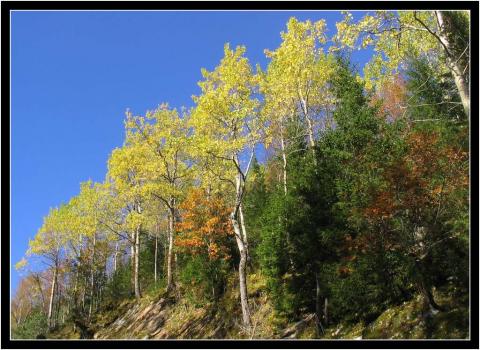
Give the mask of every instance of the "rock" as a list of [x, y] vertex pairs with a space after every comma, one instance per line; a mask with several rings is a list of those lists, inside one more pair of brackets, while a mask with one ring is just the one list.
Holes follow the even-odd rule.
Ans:
[[338, 329], [331, 335], [336, 336], [337, 336], [343, 327], [343, 325], [340, 325]]
[[284, 330], [281, 336], [281, 338], [295, 338], [298, 334], [299, 333], [303, 331], [309, 322], [313, 320], [315, 315], [314, 314], [310, 314], [302, 320], [296, 323], [291, 327]]

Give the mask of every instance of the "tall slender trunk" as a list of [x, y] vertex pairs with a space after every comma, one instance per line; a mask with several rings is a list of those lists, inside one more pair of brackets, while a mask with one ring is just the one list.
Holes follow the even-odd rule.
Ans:
[[86, 294], [86, 290], [85, 286], [87, 285], [87, 279], [85, 276], [84, 281], [84, 287], [82, 293], [82, 312], [86, 311], [85, 310], [85, 304]]
[[282, 167], [283, 171], [283, 183], [285, 197], [287, 194], [287, 164], [286, 149], [284, 137], [284, 133], [283, 120], [281, 120], [280, 125], [280, 131], [281, 151], [283, 163]]
[[247, 274], [246, 269], [247, 265], [248, 249], [246, 233], [242, 228], [238, 220], [238, 216], [242, 217], [244, 215], [240, 215], [241, 209], [241, 202], [243, 191], [241, 175], [239, 173], [236, 177], [236, 203], [234, 211], [230, 214], [230, 218], [234, 231], [236, 240], [240, 255], [239, 270], [239, 280], [241, 304], [243, 321], [243, 325], [250, 331], [251, 323], [251, 317], [248, 303], [247, 282], [246, 278]]
[[306, 100], [302, 97], [300, 97], [300, 102], [302, 110], [302, 111], [307, 122], [307, 128], [309, 143], [309, 145], [312, 149], [315, 155], [315, 149], [314, 151], [315, 143], [313, 124], [312, 119], [311, 119], [309, 114]]
[[242, 233], [242, 237], [246, 253], [247, 259], [250, 259], [249, 247], [248, 243], [247, 232], [244, 217], [243, 212], [243, 208], [242, 204], [239, 205], [238, 214], [239, 212], [240, 225]]
[[155, 245], [154, 264], [154, 279], [155, 287], [157, 284], [157, 270], [158, 252], [158, 224], [156, 229], [155, 236]]
[[59, 322], [59, 314], [61, 301], [61, 297], [59, 289], [58, 272], [57, 273], [57, 278], [55, 289], [55, 293], [56, 297], [54, 303], [53, 317], [54, 321], [54, 328]]
[[89, 319], [90, 321], [93, 308], [95, 280], [95, 260], [96, 240], [96, 231], [93, 236], [92, 258], [91, 263], [90, 284], [90, 302], [88, 316], [88, 321]]
[[140, 225], [138, 225], [136, 229], [135, 236], [135, 253], [134, 274], [134, 288], [136, 300], [141, 298], [141, 296], [139, 281], [139, 262], [140, 240]]
[[135, 263], [136, 259], [135, 252], [135, 238], [136, 240], [135, 234], [135, 230], [132, 230], [130, 239], [131, 239], [130, 245], [131, 255], [131, 264], [130, 268], [131, 272], [131, 290], [134, 294], [135, 288], [134, 276], [135, 274]]
[[324, 302], [324, 317], [325, 325], [328, 326], [328, 299], [329, 298], [325, 297]]
[[174, 229], [175, 212], [174, 205], [174, 201], [175, 200], [171, 199], [170, 203], [168, 219], [169, 221], [169, 228], [168, 245], [167, 268], [167, 291], [171, 291], [173, 287], [173, 271], [174, 267], [173, 256], [173, 251]]
[[445, 20], [446, 13], [443, 11], [435, 11], [437, 22], [439, 29], [438, 36], [444, 47], [446, 52], [446, 57], [447, 65], [452, 75], [453, 75], [456, 86], [459, 93], [464, 110], [468, 119], [470, 114], [470, 92], [469, 85], [466, 80], [466, 76], [468, 76], [468, 69], [461, 66], [459, 57], [453, 57], [452, 52], [453, 45], [450, 40], [448, 35], [449, 33], [449, 29]]
[[308, 117], [306, 117], [308, 129], [309, 143], [309, 145], [315, 154], [315, 148], [314, 150], [315, 144], [313, 129], [313, 125], [311, 119]]
[[118, 247], [118, 243], [117, 241], [115, 245], [114, 262], [114, 273], [116, 273], [117, 269], [117, 263], [118, 255], [118, 251], [119, 245]]
[[318, 273], [315, 273], [316, 289], [316, 302], [315, 307], [317, 319], [318, 322], [320, 322], [322, 318], [321, 305], [321, 295], [320, 282]]
[[240, 253], [239, 272], [239, 277], [240, 293], [243, 323], [246, 328], [250, 330], [251, 323], [251, 319], [249, 307], [248, 302], [247, 283], [246, 278], [247, 256], [247, 251], [244, 242], [243, 242], [241, 229], [237, 219], [232, 212], [231, 221], [234, 229], [237, 245]]
[[57, 277], [57, 264], [55, 263], [54, 273], [52, 279], [51, 291], [50, 295], [49, 306], [48, 312], [47, 321], [49, 328], [53, 328], [52, 321], [52, 317], [54, 300], [56, 287]]

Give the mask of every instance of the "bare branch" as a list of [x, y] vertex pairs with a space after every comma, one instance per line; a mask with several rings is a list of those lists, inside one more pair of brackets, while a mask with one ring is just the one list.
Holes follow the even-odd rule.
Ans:
[[[450, 51], [443, 41], [438, 35], [438, 34], [430, 29], [422, 20], [417, 17], [417, 11], [414, 11], [414, 16], [415, 20], [421, 24], [430, 34], [434, 36], [437, 40], [443, 47], [445, 51], [449, 57], [452, 57], [452, 55]], [[437, 14], [436, 10], [435, 13]]]

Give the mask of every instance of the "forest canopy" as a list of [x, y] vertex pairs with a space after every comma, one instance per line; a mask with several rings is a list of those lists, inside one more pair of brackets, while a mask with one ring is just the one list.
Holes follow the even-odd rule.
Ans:
[[[240, 327], [244, 333], [255, 332], [248, 275], [259, 274], [266, 280], [266, 294], [275, 314], [287, 323], [312, 312], [321, 338], [323, 328], [343, 322], [371, 321], [387, 309], [421, 296], [424, 310], [432, 315], [446, 310], [436, 299], [434, 291], [443, 288], [449, 296], [468, 304], [469, 282], [469, 226], [470, 16], [468, 11], [376, 11], [359, 18], [346, 11], [330, 37], [324, 20], [302, 22], [293, 17], [286, 24], [278, 48], [264, 50], [269, 63], [264, 70], [247, 59], [247, 47], [224, 45], [224, 56], [212, 71], [201, 69], [200, 93], [193, 97], [193, 108], [175, 108], [164, 102], [141, 115], [126, 111], [124, 145], [111, 151], [104, 182], [82, 181], [77, 195], [49, 211], [17, 268], [25, 274], [10, 304], [13, 338], [33, 338], [69, 323], [92, 325], [95, 315], [128, 299], [140, 300], [147, 294], [167, 295], [173, 298], [187, 297], [199, 305], [218, 302], [233, 287], [229, 281], [234, 276]], [[351, 62], [359, 49], [374, 53], [362, 71]], [[29, 267], [40, 262], [45, 268], [40, 270]]]

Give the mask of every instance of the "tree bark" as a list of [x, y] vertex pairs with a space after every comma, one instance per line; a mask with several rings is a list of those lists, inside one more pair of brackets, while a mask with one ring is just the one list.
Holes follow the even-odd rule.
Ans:
[[174, 232], [174, 228], [175, 212], [173, 204], [173, 198], [170, 202], [169, 213], [168, 217], [169, 223], [168, 249], [167, 264], [167, 292], [172, 290], [174, 286], [173, 285], [173, 268], [174, 270], [173, 261], [173, 246]]
[[322, 317], [321, 304], [321, 297], [320, 282], [319, 278], [318, 273], [315, 274], [316, 288], [316, 301], [315, 305], [317, 320], [317, 322], [321, 322]]
[[455, 83], [461, 99], [464, 110], [468, 119], [470, 116], [470, 89], [465, 76], [468, 75], [468, 70], [460, 64], [461, 60], [459, 58], [452, 56], [452, 51], [453, 45], [449, 38], [449, 30], [444, 16], [448, 14], [443, 11], [435, 11], [436, 16], [439, 29], [438, 36], [446, 52], [447, 64], [454, 78]]
[[52, 325], [52, 321], [53, 305], [56, 287], [57, 277], [57, 267], [55, 263], [54, 273], [52, 279], [51, 291], [50, 296], [48, 313], [47, 318], [48, 327], [53, 329]]
[[233, 227], [236, 240], [240, 255], [239, 270], [239, 282], [241, 303], [243, 323], [249, 333], [251, 324], [251, 319], [248, 301], [246, 273], [248, 250], [246, 231], [243, 230], [238, 220], [238, 216], [242, 217], [241, 212], [241, 206], [244, 188], [242, 185], [242, 178], [239, 172], [236, 177], [236, 193], [235, 206], [233, 211], [230, 215], [230, 219]]
[[114, 262], [114, 272], [115, 274], [117, 270], [117, 266], [118, 252], [118, 243], [117, 241], [115, 245]]
[[283, 171], [283, 183], [285, 197], [287, 194], [287, 163], [286, 150], [284, 137], [284, 133], [283, 120], [281, 120], [280, 123], [280, 131], [281, 151], [283, 163], [282, 167]]
[[243, 208], [242, 204], [240, 204], [238, 210], [240, 220], [240, 224], [242, 233], [242, 239], [244, 244], [244, 248], [246, 252], [247, 260], [250, 258], [248, 241], [247, 234], [243, 212]]
[[155, 235], [155, 244], [154, 263], [154, 279], [155, 287], [157, 284], [157, 273], [158, 249], [158, 226], [157, 224], [157, 229]]
[[136, 227], [135, 234], [135, 254], [134, 275], [134, 286], [135, 296], [137, 300], [141, 298], [141, 295], [139, 281], [139, 262], [140, 240], [140, 225]]
[[58, 273], [58, 269], [57, 272], [55, 288], [55, 292], [56, 298], [55, 298], [53, 311], [54, 327], [59, 324], [59, 313], [60, 309], [61, 297], [59, 289]]
[[425, 277], [424, 271], [420, 261], [416, 261], [415, 264], [417, 275], [417, 287], [423, 298], [424, 304], [431, 311], [435, 313], [441, 310], [439, 306], [435, 301], [432, 292], [432, 288]]
[[88, 316], [88, 321], [89, 319], [90, 321], [93, 308], [94, 293], [95, 281], [95, 260], [96, 240], [96, 233], [94, 233], [93, 238], [92, 258], [91, 263], [90, 285], [90, 302]]
[[307, 103], [303, 97], [300, 97], [301, 107], [302, 107], [302, 111], [307, 122], [307, 129], [309, 141], [309, 145], [315, 155], [315, 148], [314, 150], [315, 144], [315, 140], [314, 135], [313, 124], [308, 112], [308, 110]]
[[231, 215], [231, 221], [234, 229], [237, 245], [240, 253], [239, 272], [239, 277], [240, 293], [241, 303], [243, 322], [244, 326], [249, 330], [251, 325], [251, 320], [249, 307], [248, 302], [247, 284], [246, 277], [247, 256], [247, 252], [242, 238], [242, 234], [240, 226], [233, 212]]
[[325, 297], [324, 302], [324, 316], [325, 326], [328, 326], [328, 299], [329, 298]]
[[136, 258], [135, 253], [135, 238], [136, 240], [135, 234], [135, 230], [132, 230], [131, 235], [130, 249], [131, 251], [131, 264], [130, 268], [131, 272], [131, 289], [134, 294], [135, 290], [135, 280], [134, 282], [135, 276], [134, 278], [135, 272], [135, 262]]

